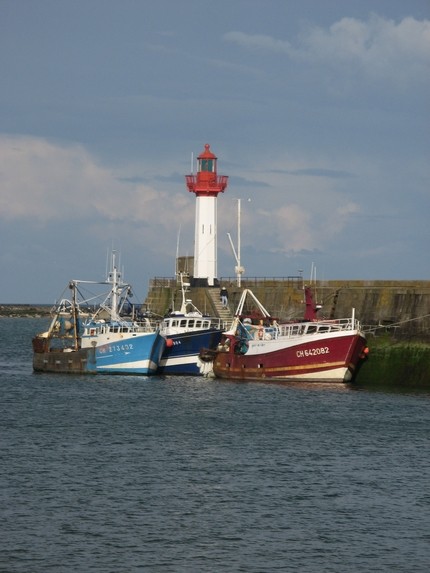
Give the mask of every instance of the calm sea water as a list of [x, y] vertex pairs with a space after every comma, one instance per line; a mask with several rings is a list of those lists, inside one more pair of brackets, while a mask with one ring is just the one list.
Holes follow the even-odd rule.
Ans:
[[164, 378], [67, 376], [32, 374], [31, 336], [47, 322], [36, 319], [0, 319], [1, 398], [0, 403], [0, 571], [29, 573], [122, 572], [292, 572], [309, 573], [338, 572], [428, 572], [430, 568], [430, 394], [334, 385], [293, 385], [240, 384], [187, 377]]

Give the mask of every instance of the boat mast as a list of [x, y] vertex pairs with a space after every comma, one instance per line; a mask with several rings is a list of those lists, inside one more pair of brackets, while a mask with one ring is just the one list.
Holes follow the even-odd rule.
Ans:
[[188, 299], [186, 299], [187, 288], [190, 286], [190, 283], [184, 281], [183, 273], [179, 273], [179, 276], [181, 284], [182, 304], [181, 303], [180, 313], [185, 315], [187, 312], [187, 307], [189, 302], [192, 302]]
[[118, 313], [118, 287], [120, 275], [117, 268], [116, 263], [116, 251], [113, 250], [112, 253], [111, 270], [108, 282], [112, 283], [111, 296], [111, 305], [110, 312], [112, 320], [119, 320]]
[[70, 287], [72, 290], [72, 313], [73, 327], [74, 345], [74, 349], [77, 350], [79, 349], [79, 343], [78, 320], [78, 308], [76, 290], [77, 290], [75, 281], [71, 281]]

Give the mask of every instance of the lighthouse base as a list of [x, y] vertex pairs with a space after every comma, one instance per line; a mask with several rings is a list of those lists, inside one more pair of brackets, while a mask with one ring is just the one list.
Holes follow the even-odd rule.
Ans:
[[215, 287], [219, 287], [220, 284], [218, 279], [216, 278], [213, 279], [213, 285], [208, 283], [208, 278], [199, 278], [191, 277], [190, 280], [190, 286], [193, 287], [207, 287], [211, 286]]

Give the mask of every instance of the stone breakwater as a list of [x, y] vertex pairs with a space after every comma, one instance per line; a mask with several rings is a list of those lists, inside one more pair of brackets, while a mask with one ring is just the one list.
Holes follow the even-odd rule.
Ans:
[[0, 305], [0, 317], [20, 318], [18, 317], [27, 318], [38, 318], [43, 317], [51, 315], [50, 314], [51, 305], [38, 305], [16, 304], [8, 304], [4, 305]]
[[[316, 303], [322, 304], [320, 316], [326, 318], [338, 318], [350, 316], [354, 307], [356, 316], [367, 331], [373, 336], [388, 332], [396, 338], [430, 341], [430, 281], [357, 281], [316, 281], [314, 290]], [[242, 288], [250, 288], [272, 315], [282, 319], [300, 319], [304, 315], [303, 292], [304, 281], [296, 277], [293, 279], [270, 279], [264, 278], [242, 279]], [[181, 293], [174, 279], [153, 279], [150, 284], [144, 307], [155, 314], [162, 315], [170, 308], [179, 308]], [[209, 292], [215, 288], [191, 288], [187, 295], [202, 312], [212, 314], [217, 312]], [[232, 278], [219, 281], [229, 290], [229, 307], [233, 314], [243, 289], [237, 288]]]
[[383, 386], [388, 385], [411, 388], [430, 388], [430, 343], [399, 341], [387, 335], [368, 339], [369, 359], [362, 365], [357, 377], [357, 383], [362, 385]]

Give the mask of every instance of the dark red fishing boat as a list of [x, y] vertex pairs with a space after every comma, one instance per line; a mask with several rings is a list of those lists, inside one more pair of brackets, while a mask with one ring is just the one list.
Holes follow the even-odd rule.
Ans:
[[[353, 310], [350, 317], [333, 320], [320, 319], [316, 318], [317, 307], [313, 305], [311, 290], [307, 288], [306, 293], [307, 310], [303, 321], [281, 323], [272, 318], [268, 312], [249, 289], [243, 291], [231, 328], [225, 332], [216, 351], [210, 355], [206, 353], [201, 359], [213, 359], [213, 372], [216, 377], [246, 381], [257, 380], [268, 381], [349, 382], [353, 380], [361, 363], [367, 356], [366, 340]], [[257, 310], [253, 318], [242, 313], [248, 298], [252, 300]]]

